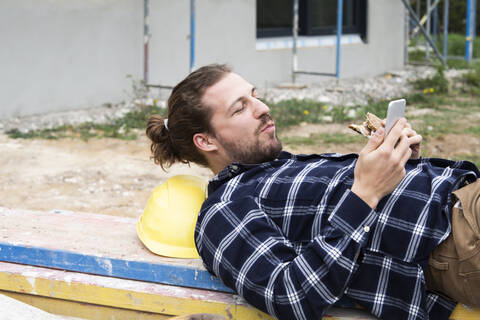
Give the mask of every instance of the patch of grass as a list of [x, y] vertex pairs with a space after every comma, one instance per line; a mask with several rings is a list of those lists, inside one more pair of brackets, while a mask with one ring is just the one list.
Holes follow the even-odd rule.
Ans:
[[[274, 104], [272, 103], [267, 103], [270, 107], [272, 115], [275, 119], [277, 128], [286, 128], [303, 122], [310, 123], [322, 123], [326, 122], [341, 123], [363, 120], [366, 113], [369, 112], [373, 113], [381, 118], [385, 118], [389, 100], [371, 101], [366, 105], [348, 108], [344, 106], [328, 106], [323, 103], [306, 100], [297, 100], [293, 99]], [[407, 101], [407, 107], [410, 106], [417, 108], [429, 108], [438, 110], [444, 114], [450, 114], [458, 111], [445, 109], [444, 106], [460, 103], [453, 98], [434, 90], [433, 92], [419, 93], [413, 93], [399, 98], [405, 98]], [[355, 110], [353, 118], [350, 114], [349, 110]]]
[[320, 141], [311, 135], [307, 137], [290, 136], [281, 138], [282, 143], [293, 146], [304, 145], [317, 145]]
[[360, 135], [356, 134], [352, 131], [353, 132], [349, 134], [343, 133], [337, 133], [321, 134], [320, 137], [321, 142], [328, 144], [347, 144], [359, 142], [366, 142], [365, 137], [364, 137]]
[[[402, 98], [406, 99], [407, 103], [407, 108], [413, 106], [416, 108], [425, 108], [440, 109], [443, 105], [447, 104], [448, 100], [446, 95], [427, 92], [428, 93], [414, 93], [406, 95], [402, 97], [392, 98], [391, 100], [394, 100]], [[358, 107], [357, 113], [357, 117], [362, 119], [367, 112], [371, 112], [381, 118], [385, 118], [388, 106], [390, 100], [379, 100], [381, 101], [370, 101], [367, 105]]]
[[422, 93], [414, 93], [407, 96], [407, 104], [414, 104], [419, 106], [423, 105], [427, 103], [431, 100], [431, 97], [426, 95]]
[[480, 136], [480, 126], [473, 126], [475, 127], [470, 127], [465, 130], [468, 133], [478, 136]]
[[408, 53], [408, 57], [409, 61], [423, 61], [425, 58], [425, 52], [420, 50], [413, 50], [415, 51], [411, 51]]
[[453, 124], [453, 118], [448, 114], [443, 114], [441, 115], [424, 115], [422, 118], [422, 122], [414, 129], [421, 135], [425, 138], [447, 134], [452, 133], [457, 133], [458, 131], [457, 127]]
[[10, 130], [5, 133], [10, 137], [15, 138], [30, 139], [35, 138], [44, 139], [77, 138], [85, 140], [96, 137], [97, 138], [109, 137], [127, 140], [132, 140], [138, 138], [134, 129], [144, 129], [148, 118], [153, 114], [160, 114], [165, 116], [165, 110], [157, 106], [148, 106], [141, 109], [128, 112], [123, 117], [106, 124], [97, 124], [89, 122], [74, 126], [70, 125], [65, 125], [50, 129], [30, 130], [32, 131], [22, 132], [17, 129]]
[[385, 100], [374, 102], [376, 101], [370, 101], [367, 105], [363, 106], [361, 106], [359, 110], [357, 112], [358, 117], [362, 119], [364, 119], [365, 114], [368, 112], [372, 113], [383, 119], [384, 118], [386, 118], [386, 114], [388, 106], [389, 101]]
[[275, 119], [276, 128], [284, 128], [301, 123], [302, 122], [317, 123], [322, 122], [322, 118], [327, 114], [326, 111], [328, 107], [323, 103], [310, 100], [303, 100], [291, 99], [273, 103], [267, 102], [271, 110], [272, 117]]
[[474, 95], [480, 95], [480, 64], [476, 63], [477, 64], [472, 65], [472, 67], [468, 73], [467, 73], [462, 76], [462, 80], [464, 83], [463, 88], [462, 86], [463, 91]]
[[[448, 55], [455, 56], [465, 56], [465, 35], [452, 33], [448, 35], [448, 45], [447, 49]], [[480, 48], [477, 46], [473, 46], [473, 58], [476, 58], [480, 57]], [[443, 37], [439, 37], [437, 43], [437, 48], [443, 48]], [[480, 37], [476, 37], [475, 40], [477, 44], [480, 39]]]
[[449, 68], [458, 69], [468, 69], [477, 68], [480, 64], [480, 62], [477, 60], [471, 61], [470, 63], [465, 60], [462, 58], [451, 58], [447, 61], [447, 65]]
[[412, 106], [419, 109], [426, 108], [438, 110], [443, 112], [445, 108], [443, 107], [447, 105], [456, 104], [449, 96], [444, 94], [426, 93], [427, 94], [421, 93], [416, 94], [408, 95], [406, 97], [407, 103], [407, 107]]
[[479, 87], [480, 85], [480, 79], [479, 74], [475, 71], [471, 72], [469, 72], [463, 75], [463, 79], [467, 85], [475, 87]]
[[365, 138], [352, 132], [351, 134], [341, 133], [332, 133], [312, 134], [308, 137], [297, 137], [299, 136], [282, 137], [282, 142], [291, 146], [306, 145], [330, 144], [337, 144], [335, 145], [343, 144], [347, 144], [361, 142], [365, 140]]
[[333, 122], [340, 123], [342, 123], [348, 120], [349, 119], [348, 114], [348, 109], [344, 106], [337, 106], [333, 108], [332, 108], [330, 113], [332, 118]]
[[448, 81], [444, 74], [444, 69], [443, 65], [437, 66], [437, 71], [435, 75], [431, 77], [416, 80], [411, 82], [414, 88], [420, 90], [424, 93], [448, 93], [449, 88], [448, 87]]
[[458, 69], [466, 69], [470, 68], [470, 64], [466, 61], [463, 59], [451, 59], [447, 60], [447, 65], [449, 68]]
[[49, 129], [35, 130], [24, 132], [22, 132], [17, 129], [13, 129], [6, 132], [9, 137], [17, 139], [21, 138], [22, 139], [32, 139], [36, 138], [53, 140], [65, 137], [67, 133], [71, 126], [60, 126], [58, 127]]
[[[448, 35], [448, 39], [447, 54], [450, 56], [465, 56], [465, 34], [459, 34], [451, 33]], [[419, 61], [424, 60], [425, 56], [425, 52], [420, 50], [416, 50], [409, 53], [409, 59], [412, 61]], [[423, 35], [420, 35], [417, 42], [417, 37], [412, 38], [408, 46], [415, 46], [418, 44], [425, 44], [426, 40]], [[437, 39], [436, 45], [443, 55], [443, 36], [439, 36]], [[480, 48], [477, 46], [473, 46], [473, 58], [477, 58], [480, 57]], [[430, 56], [433, 58], [436, 57], [432, 49]], [[480, 37], [476, 37], [474, 41], [476, 44], [480, 39]]]
[[[449, 34], [448, 39], [448, 44], [447, 49], [448, 55], [459, 56], [461, 56], [465, 54], [465, 35], [455, 34], [451, 33], [453, 34]], [[442, 41], [444, 40], [442, 36], [442, 40], [437, 42], [437, 46], [439, 47], [443, 47]]]

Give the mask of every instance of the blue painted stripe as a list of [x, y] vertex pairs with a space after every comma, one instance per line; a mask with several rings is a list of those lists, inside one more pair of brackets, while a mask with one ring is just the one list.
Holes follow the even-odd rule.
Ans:
[[115, 259], [81, 254], [59, 250], [54, 250], [36, 247], [15, 245], [0, 243], [0, 260], [3, 261], [45, 267], [54, 268], [85, 273], [158, 283], [171, 285], [188, 287], [233, 293], [233, 291], [221, 283], [219, 279], [213, 276], [205, 270], [174, 265], [170, 265]]

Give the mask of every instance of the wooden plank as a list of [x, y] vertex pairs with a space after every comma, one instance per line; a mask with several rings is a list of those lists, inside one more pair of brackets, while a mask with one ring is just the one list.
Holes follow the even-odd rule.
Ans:
[[[83, 317], [90, 319], [102, 319], [113, 316], [117, 319], [131, 319], [133, 313], [136, 319], [156, 319], [155, 314], [162, 315], [179, 315], [197, 313], [213, 313], [222, 315], [230, 319], [249, 319], [256, 320], [273, 318], [248, 305], [242, 298], [232, 294], [189, 288], [176, 287], [159, 284], [130, 280], [45, 268], [0, 262], [0, 290], [9, 291], [13, 296], [21, 294], [21, 300], [39, 307], [45, 307], [46, 311], [67, 315]], [[370, 320], [376, 318], [363, 311], [332, 307], [322, 320]], [[480, 310], [471, 310], [459, 304], [452, 315], [451, 320], [467, 320], [480, 319]]]
[[[80, 273], [10, 263], [0, 262], [0, 290], [9, 291], [11, 295], [55, 313], [78, 316], [96, 320], [104, 318], [129, 319], [134, 314], [136, 319], [158, 319], [155, 315], [165, 316], [181, 315], [201, 313], [216, 314], [223, 316], [227, 319], [271, 320], [275, 319], [251, 306], [239, 296], [232, 294], [189, 288], [175, 287], [166, 285]], [[338, 308], [331, 308], [322, 320], [370, 320], [376, 318], [360, 310], [350, 310]]]
[[[160, 320], [171, 319], [172, 315], [165, 315], [141, 311], [132, 310], [74, 301], [40, 296], [36, 295], [0, 290], [0, 293], [50, 313], [67, 317], [70, 319], [79, 319], [102, 320], [108, 319], [123, 320], [139, 319], [144, 320]], [[31, 318], [27, 320], [33, 319], [38, 320], [35, 318]]]
[[184, 266], [205, 270], [199, 259], [179, 259], [164, 257], [151, 253], [139, 240], [136, 233], [136, 225], [137, 219], [126, 217], [121, 217], [90, 213], [55, 210], [49, 212], [14, 209], [0, 207], [0, 229], [2, 242], [27, 246], [33, 246], [56, 250], [76, 252], [87, 255], [120, 259], [130, 259], [134, 261], [158, 263]]
[[152, 253], [146, 249], [138, 238], [136, 232], [136, 219], [85, 213], [63, 212], [53, 213], [10, 209], [0, 207], [0, 228], [1, 232], [0, 247], [0, 261], [4, 261], [39, 266], [138, 280], [226, 292], [234, 292], [205, 269], [200, 259], [177, 259], [159, 256]]
[[[75, 320], [71, 317], [64, 317], [49, 313], [43, 310], [22, 302], [11, 297], [6, 295], [0, 294], [0, 310], [2, 310], [0, 317], [1, 319], [30, 320], [34, 319], [37, 320]], [[77, 320], [81, 320], [76, 318], [75, 318]]]
[[4, 262], [0, 262], [0, 290], [2, 290], [43, 297], [47, 297], [116, 308], [168, 315], [179, 315], [197, 313], [213, 313], [222, 315], [230, 319], [250, 319], [255, 320], [274, 319], [268, 315], [251, 306], [238, 296], [226, 293], [190, 288], [185, 288], [139, 281], [123, 279], [38, 267], [22, 265]]

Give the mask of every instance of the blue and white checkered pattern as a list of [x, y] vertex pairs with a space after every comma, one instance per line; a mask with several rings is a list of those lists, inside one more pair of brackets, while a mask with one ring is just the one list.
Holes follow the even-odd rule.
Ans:
[[274, 161], [257, 165], [234, 164], [224, 169], [209, 183], [209, 195], [200, 212], [195, 233], [197, 248], [208, 270], [218, 276], [223, 282], [256, 307], [280, 319], [320, 319], [328, 307], [346, 295], [381, 319], [447, 319], [456, 303], [426, 290], [423, 269], [432, 250], [450, 234], [450, 193], [466, 181], [474, 181], [480, 174], [477, 168], [469, 162], [456, 162], [439, 159], [410, 160], [406, 165], [407, 175], [392, 193], [380, 201], [375, 211], [350, 191], [357, 155], [292, 155], [283, 151], [279, 158]]

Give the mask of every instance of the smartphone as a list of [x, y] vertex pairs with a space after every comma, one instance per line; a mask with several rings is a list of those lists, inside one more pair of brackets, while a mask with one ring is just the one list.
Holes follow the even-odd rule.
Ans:
[[395, 100], [390, 102], [388, 106], [387, 115], [386, 121], [385, 136], [387, 136], [389, 132], [395, 124], [400, 118], [404, 117], [406, 104], [406, 100], [404, 99], [398, 99], [400, 100]]

